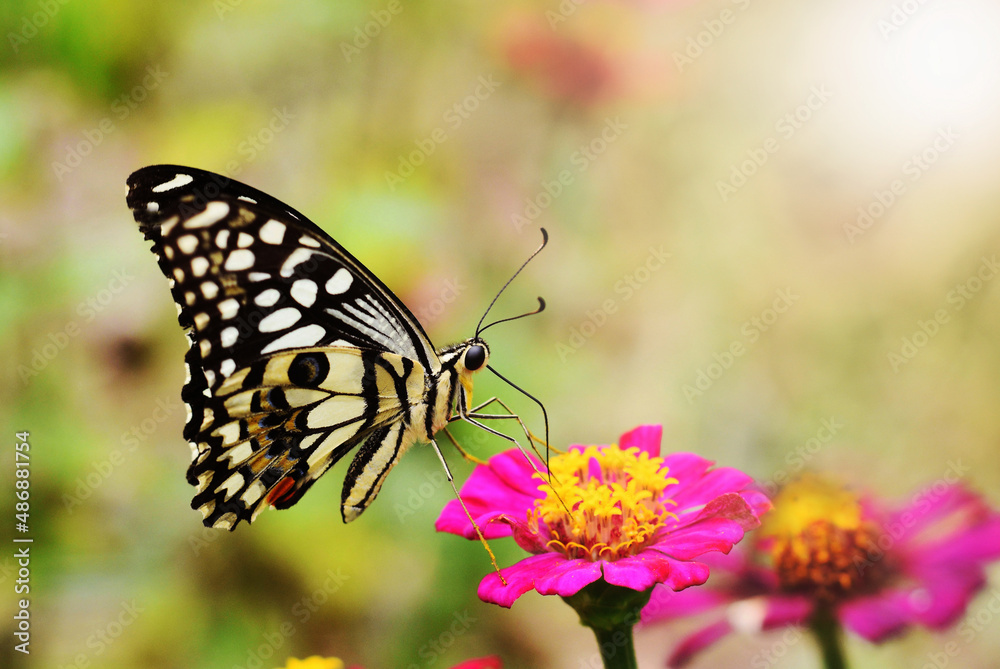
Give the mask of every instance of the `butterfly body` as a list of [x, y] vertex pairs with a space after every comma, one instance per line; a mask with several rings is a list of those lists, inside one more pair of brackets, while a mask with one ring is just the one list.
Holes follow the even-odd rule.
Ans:
[[430, 442], [457, 414], [469, 416], [474, 373], [486, 367], [490, 350], [480, 337], [436, 350], [413, 315], [370, 271], [303, 215], [262, 192], [219, 175], [187, 167], [160, 165], [141, 169], [129, 176], [128, 202], [168, 281], [190, 344], [186, 358], [187, 378], [181, 394], [189, 412], [184, 434], [193, 449], [188, 481], [198, 488], [191, 505], [201, 511], [206, 525], [233, 529], [241, 521], [251, 522], [265, 507], [290, 508], [329, 467], [356, 449], [344, 482], [341, 509], [345, 523], [357, 518], [376, 497], [389, 471], [412, 445]]

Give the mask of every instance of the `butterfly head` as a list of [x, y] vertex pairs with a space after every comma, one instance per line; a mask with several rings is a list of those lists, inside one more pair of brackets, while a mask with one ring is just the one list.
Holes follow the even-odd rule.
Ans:
[[489, 349], [484, 340], [476, 338], [469, 341], [461, 358], [462, 364], [467, 372], [473, 372], [482, 369], [487, 363], [489, 356]]
[[472, 374], [486, 368], [490, 356], [489, 348], [485, 341], [477, 336], [457, 345], [455, 353], [455, 368], [467, 402], [471, 403], [473, 384]]

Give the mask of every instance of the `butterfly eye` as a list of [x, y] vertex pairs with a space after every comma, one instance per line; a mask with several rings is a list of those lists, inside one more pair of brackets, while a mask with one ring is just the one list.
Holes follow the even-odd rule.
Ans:
[[485, 364], [486, 358], [486, 351], [484, 347], [480, 345], [472, 345], [466, 352], [464, 361], [464, 365], [468, 370], [473, 371], [477, 370]]

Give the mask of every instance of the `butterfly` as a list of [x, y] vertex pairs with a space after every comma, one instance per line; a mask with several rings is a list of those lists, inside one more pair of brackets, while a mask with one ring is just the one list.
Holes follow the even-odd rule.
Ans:
[[[390, 470], [414, 443], [431, 443], [448, 469], [433, 437], [451, 422], [462, 419], [517, 444], [516, 440], [481, 423], [483, 419], [515, 418], [532, 440], [520, 419], [496, 398], [472, 408], [473, 375], [488, 367], [490, 353], [480, 320], [475, 337], [436, 350], [412, 312], [370, 271], [307, 217], [263, 192], [224, 176], [188, 167], [155, 164], [129, 175], [127, 202], [168, 280], [189, 345], [185, 360], [187, 376], [181, 395], [188, 412], [183, 434], [193, 450], [187, 480], [197, 488], [191, 507], [200, 510], [205, 525], [233, 530], [241, 521], [252, 522], [264, 508], [289, 509], [336, 462], [355, 450], [343, 484], [341, 511], [344, 522], [354, 521], [373, 502]], [[495, 400], [510, 414], [480, 413]]]

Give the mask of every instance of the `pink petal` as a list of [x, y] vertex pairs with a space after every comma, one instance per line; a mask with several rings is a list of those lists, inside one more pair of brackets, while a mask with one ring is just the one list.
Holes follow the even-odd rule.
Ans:
[[[447, 503], [435, 523], [435, 530], [439, 532], [446, 532], [454, 534], [470, 539], [477, 539], [476, 533], [457, 500], [452, 500]], [[477, 523], [483, 531], [485, 538], [498, 538], [511, 535], [509, 526], [499, 525], [491, 528], [488, 521], [492, 519], [489, 515], [479, 514], [478, 516], [474, 515]]]
[[489, 461], [489, 469], [496, 474], [506, 487], [530, 498], [534, 498], [543, 496], [537, 491], [541, 481], [533, 477], [536, 469], [543, 474], [546, 470], [544, 466], [534, 455], [529, 455], [531, 463], [526, 460], [525, 455], [519, 449], [514, 448], [495, 455]]
[[673, 566], [670, 560], [658, 553], [651, 551], [643, 551], [636, 555], [613, 561], [603, 561], [603, 577], [609, 584], [625, 587], [639, 591], [644, 591], [665, 580], [670, 576]]
[[[908, 512], [914, 517], [922, 521], [917, 525], [925, 525], [945, 518], [963, 507], [977, 507], [986, 508], [979, 496], [960, 484], [947, 484], [940, 488], [935, 484], [920, 491], [913, 496], [909, 505], [892, 515], [893, 520], [902, 520], [901, 516]], [[907, 526], [913, 523], [902, 523]]]
[[939, 629], [948, 626], [963, 614], [976, 593], [983, 587], [986, 581], [985, 576], [981, 569], [961, 570], [942, 568], [921, 573], [918, 577], [922, 580], [921, 585], [898, 589], [905, 597], [905, 603], [913, 621], [934, 629]]
[[910, 505], [891, 514], [881, 510], [878, 501], [865, 497], [864, 504], [866, 513], [871, 517], [884, 520], [884, 529], [890, 532], [896, 543], [906, 544], [915, 540], [919, 543], [921, 535], [936, 536], [940, 524], [952, 522], [964, 511], [970, 511], [974, 508], [979, 507], [984, 509], [979, 498], [960, 485], [951, 485], [943, 489], [932, 487], [913, 496]]
[[544, 553], [537, 555], [533, 555], [501, 570], [503, 577], [507, 582], [507, 586], [502, 583], [499, 576], [494, 572], [483, 578], [478, 589], [478, 596], [482, 601], [496, 604], [508, 608], [522, 595], [535, 588], [535, 579], [547, 573], [561, 563], [565, 562], [565, 558], [555, 553]]
[[[760, 630], [768, 630], [806, 625], [812, 615], [813, 605], [809, 599], [803, 596], [763, 598], [763, 604], [766, 608], [766, 613]], [[681, 667], [687, 664], [699, 653], [725, 636], [734, 629], [730, 616], [725, 617], [685, 638], [675, 649], [668, 660], [668, 667]], [[678, 598], [688, 597], [692, 591], [678, 594]], [[750, 664], [756, 666], [755, 661]], [[761, 667], [765, 664], [762, 660]]]
[[742, 545], [728, 554], [720, 552], [711, 552], [699, 557], [699, 560], [709, 565], [713, 571], [723, 572], [729, 578], [760, 580], [762, 573], [771, 573], [770, 569], [765, 569], [756, 565], [751, 558], [752, 549]]
[[570, 596], [575, 594], [584, 587], [600, 579], [602, 574], [601, 563], [578, 559], [574, 560], [568, 560], [559, 554], [559, 562], [549, 569], [544, 575], [540, 575], [535, 578], [535, 588], [541, 595], [551, 595]]
[[739, 494], [731, 492], [720, 495], [707, 504], [698, 519], [715, 517], [728, 519], [736, 522], [745, 532], [760, 527], [760, 520], [751, 505]]
[[682, 510], [707, 504], [722, 494], [740, 491], [753, 483], [753, 479], [748, 475], [736, 469], [727, 467], [721, 467], [706, 472], [701, 476], [683, 478], [671, 471], [670, 475], [678, 479], [678, 485], [667, 489], [665, 494], [676, 502], [678, 510]]
[[596, 457], [591, 457], [588, 461], [588, 477], [602, 484], [604, 483], [603, 472], [601, 465]]
[[669, 476], [678, 479], [680, 484], [667, 489], [667, 495], [672, 496], [684, 485], [684, 481], [693, 481], [699, 479], [709, 468], [713, 466], [714, 462], [692, 453], [680, 452], [664, 456], [664, 466], [669, 469]]
[[738, 522], [724, 518], [706, 518], [690, 525], [666, 533], [648, 548], [678, 559], [692, 559], [710, 551], [729, 552], [735, 544], [742, 540], [745, 532]]
[[700, 585], [706, 582], [709, 576], [710, 571], [707, 565], [699, 562], [675, 560], [668, 558], [671, 568], [668, 577], [662, 583], [667, 587], [673, 590], [678, 591], [682, 590], [691, 586]]
[[1000, 556], [1000, 517], [995, 517], [988, 522], [960, 533], [957, 533], [942, 539], [937, 545], [931, 545], [921, 549], [925, 561], [932, 560], [940, 564], [971, 563], [978, 563], [995, 560]]
[[643, 609], [641, 615], [642, 624], [649, 624], [662, 620], [671, 620], [682, 617], [687, 617], [725, 605], [733, 601], [737, 595], [731, 592], [707, 588], [691, 588], [678, 592], [666, 587], [654, 587], [649, 603]]
[[685, 666], [699, 653], [731, 632], [732, 628], [724, 618], [686, 637], [675, 649], [668, 659], [667, 666], [677, 669]]
[[964, 614], [973, 597], [986, 583], [985, 575], [980, 574], [969, 574], [964, 583], [959, 583], [953, 574], [950, 582], [937, 584], [927, 592], [923, 592], [917, 597], [911, 596], [911, 606], [917, 620], [922, 624], [932, 629], [943, 629], [948, 627]]
[[977, 565], [987, 561], [996, 560], [1000, 555], [1000, 515], [995, 515], [972, 527], [956, 528], [948, 533], [922, 545], [912, 543], [904, 548], [912, 561], [930, 565], [947, 566], [953, 568], [959, 565]]
[[474, 659], [465, 661], [453, 667], [452, 669], [502, 669], [502, 664], [499, 658], [492, 656]]
[[506, 516], [499, 516], [490, 521], [495, 524], [504, 523], [508, 525], [512, 531], [515, 540], [519, 547], [528, 552], [533, 554], [549, 552], [547, 545], [548, 539], [540, 533], [533, 532], [530, 526], [524, 521]]
[[813, 602], [805, 596], [795, 595], [777, 595], [767, 597], [767, 609], [762, 628], [766, 630], [792, 625], [797, 626], [805, 626], [813, 615], [814, 607]]
[[860, 636], [872, 642], [880, 642], [901, 631], [911, 620], [906, 592], [890, 591], [846, 602], [840, 608], [840, 617], [845, 626]]
[[[480, 526], [487, 538], [510, 536], [510, 526], [495, 523], [491, 525], [491, 521], [501, 515], [519, 518], [526, 517], [526, 511], [532, 507], [535, 499], [542, 496], [537, 489], [539, 481], [531, 478], [533, 471], [517, 448], [495, 455], [486, 467], [477, 466], [462, 488], [461, 495], [473, 517]], [[435, 524], [437, 531], [453, 533], [471, 539], [478, 538], [458, 499], [446, 504]]]
[[706, 588], [690, 588], [681, 592], [675, 592], [666, 587], [655, 587], [650, 601], [643, 613], [643, 621], [648, 618], [657, 620], [688, 616], [707, 609], [714, 605], [722, 605], [748, 596], [757, 590], [770, 590], [763, 582], [757, 582], [762, 575], [768, 575], [772, 572], [748, 563], [747, 559], [748, 549], [736, 549], [728, 555], [715, 552], [707, 553], [698, 560], [710, 568], [714, 581]]
[[633, 447], [637, 448], [642, 452], [646, 452], [652, 457], [658, 457], [660, 453], [662, 434], [662, 425], [644, 425], [635, 428], [621, 436], [619, 440], [619, 447], [623, 450]]
[[[451, 500], [445, 506], [435, 523], [435, 531], [452, 533], [472, 540], [478, 539], [475, 529], [467, 517], [458, 500]], [[511, 535], [511, 529], [510, 525], [494, 521], [504, 516], [502, 511], [489, 511], [483, 512], [480, 507], [475, 510], [469, 505], [474, 519], [487, 539], [507, 537]]]
[[758, 518], [771, 509], [772, 505], [770, 498], [766, 494], [755, 489], [744, 489], [738, 493], [748, 504]]
[[[895, 542], [890, 550], [901, 563], [902, 575], [916, 581], [915, 585], [891, 587], [879, 592], [847, 602], [840, 608], [845, 625], [868, 640], [878, 642], [902, 631], [907, 625], [920, 624], [937, 630], [948, 627], [961, 617], [974, 595], [985, 583], [981, 564], [1000, 557], [1000, 516], [991, 510], [980, 497], [959, 484], [943, 487], [933, 486], [917, 494], [908, 507], [892, 514], [881, 514], [885, 519], [884, 530]], [[880, 513], [875, 500], [865, 499], [866, 511], [876, 518]]]
[[544, 595], [556, 594], [562, 596], [570, 596], [601, 577], [601, 563], [582, 560], [567, 560], [563, 555], [551, 552], [531, 556], [500, 571], [507, 583], [505, 587], [496, 573], [489, 574], [481, 581], [478, 592], [481, 600], [509, 608], [515, 600], [525, 593], [533, 589]]

